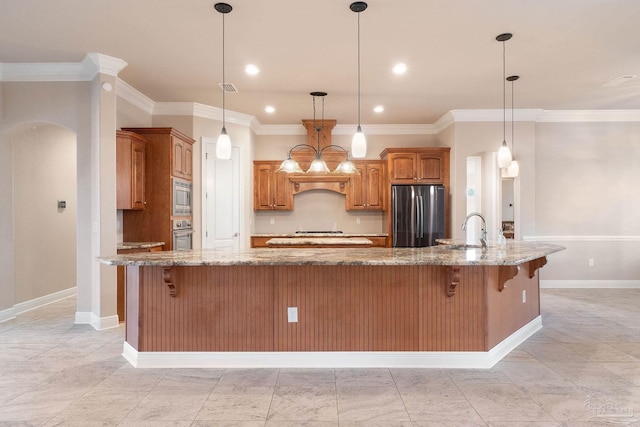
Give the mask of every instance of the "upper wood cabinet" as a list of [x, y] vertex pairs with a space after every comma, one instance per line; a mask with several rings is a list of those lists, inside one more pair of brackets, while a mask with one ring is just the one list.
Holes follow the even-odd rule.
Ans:
[[168, 175], [181, 178], [190, 181], [193, 179], [193, 148], [194, 140], [174, 128], [166, 127], [160, 127], [158, 128], [123, 128], [124, 131], [130, 131], [143, 136], [148, 141], [148, 161], [156, 171], [164, 176]]
[[431, 148], [391, 148], [384, 150], [380, 156], [388, 161], [388, 170], [389, 182], [392, 184], [448, 184], [450, 147], [435, 147]]
[[193, 176], [193, 142], [189, 139], [185, 140], [176, 135], [172, 135], [172, 175], [178, 177], [189, 180], [192, 180]]
[[376, 160], [370, 160], [366, 161], [354, 161], [358, 173], [350, 175], [349, 188], [346, 201], [347, 205], [346, 210], [384, 210], [384, 162]]
[[140, 136], [132, 132], [120, 131], [116, 131], [116, 174], [117, 196], [116, 208], [126, 210], [140, 210], [145, 208], [146, 201], [145, 196], [145, 171], [146, 141]]
[[289, 174], [285, 172], [276, 172], [282, 161], [254, 161], [254, 210], [293, 210], [293, 194], [289, 178]]

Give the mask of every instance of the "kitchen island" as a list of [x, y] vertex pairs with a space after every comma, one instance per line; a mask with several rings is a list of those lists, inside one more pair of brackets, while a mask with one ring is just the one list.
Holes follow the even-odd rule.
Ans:
[[310, 249], [252, 249], [244, 251], [201, 250], [123, 255], [100, 258], [102, 263], [127, 266], [126, 334], [123, 354], [136, 367], [286, 366], [364, 366], [463, 367], [486, 368], [491, 366], [541, 327], [538, 269], [546, 264], [546, 256], [565, 248], [554, 245], [511, 241], [503, 248], [490, 245], [488, 249], [449, 245], [424, 248]]

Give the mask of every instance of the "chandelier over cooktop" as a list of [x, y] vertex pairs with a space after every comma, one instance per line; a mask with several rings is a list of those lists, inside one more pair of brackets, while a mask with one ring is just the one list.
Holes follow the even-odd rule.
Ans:
[[[325, 122], [324, 117], [324, 100], [327, 93], [325, 92], [315, 91], [310, 93], [313, 100], [313, 127], [317, 134], [317, 146], [315, 147], [307, 143], [294, 145], [288, 152], [287, 157], [275, 172], [300, 173], [304, 173], [297, 161], [291, 156], [300, 151], [310, 151], [314, 153], [315, 157], [311, 163], [306, 173], [327, 173], [331, 172], [322, 156], [326, 150], [332, 150], [344, 153], [344, 160], [341, 161], [333, 172], [338, 173], [356, 173], [356, 166], [348, 159], [348, 151], [342, 147], [331, 144], [321, 148], [320, 144], [321, 138], [321, 132], [323, 131]], [[316, 121], [316, 98], [322, 99], [322, 114], [320, 122]]]

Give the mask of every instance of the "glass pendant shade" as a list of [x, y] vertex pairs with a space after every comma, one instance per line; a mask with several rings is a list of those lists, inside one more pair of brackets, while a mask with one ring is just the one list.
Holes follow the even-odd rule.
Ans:
[[231, 142], [225, 127], [223, 127], [220, 135], [217, 141], [216, 148], [216, 157], [219, 159], [224, 159], [226, 160], [231, 159]]
[[276, 170], [276, 172], [299, 173], [304, 173], [304, 172], [300, 167], [298, 163], [290, 157], [281, 163], [280, 167]]
[[367, 148], [365, 135], [363, 133], [360, 125], [358, 125], [357, 130], [353, 137], [352, 142], [351, 151], [353, 158], [363, 158], [366, 156], [366, 152]]
[[348, 160], [345, 160], [340, 163], [339, 163], [334, 172], [339, 173], [355, 173], [356, 171], [356, 167], [354, 163]]
[[519, 174], [519, 165], [517, 160], [512, 160], [511, 164], [508, 166], [507, 171], [507, 176], [511, 178], [516, 178]]
[[498, 152], [498, 166], [501, 168], [508, 168], [512, 161], [512, 155], [510, 150], [504, 141], [503, 144], [500, 148]]
[[325, 162], [322, 158], [317, 157], [317, 158], [313, 160], [307, 172], [326, 172], [326, 173], [330, 172], [330, 171]]

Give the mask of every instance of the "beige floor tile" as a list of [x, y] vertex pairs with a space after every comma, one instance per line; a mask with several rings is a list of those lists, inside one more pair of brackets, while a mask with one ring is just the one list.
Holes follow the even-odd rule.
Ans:
[[155, 389], [150, 392], [141, 400], [137, 404], [125, 417], [123, 421], [177, 421], [194, 420], [209, 396], [209, 392], [198, 389], [185, 388]]
[[280, 369], [277, 382], [277, 386], [284, 386], [288, 385], [293, 386], [320, 386], [330, 384], [336, 385], [336, 377], [334, 369], [307, 369], [301, 368], [297, 369], [293, 368], [286, 369]]
[[347, 421], [410, 421], [409, 415], [400, 395], [396, 387], [370, 386], [341, 386], [339, 385], [337, 389], [338, 401], [338, 414], [340, 422]]
[[226, 386], [218, 384], [214, 389], [205, 402], [196, 419], [201, 420], [242, 421], [266, 421], [273, 396], [275, 387], [261, 386], [245, 387], [247, 386]]
[[335, 369], [336, 381], [336, 385], [341, 386], [394, 386], [394, 380], [389, 369], [379, 368], [372, 369]]
[[270, 407], [267, 420], [272, 421], [278, 420], [299, 421], [327, 421], [338, 422], [338, 411], [335, 385], [327, 385], [308, 387], [301, 385], [296, 386], [280, 386], [276, 387]]
[[218, 385], [223, 386], [247, 386], [252, 387], [275, 386], [279, 373], [278, 369], [227, 369], [218, 382]]
[[459, 388], [484, 421], [555, 421], [534, 399], [522, 392], [516, 385], [499, 384], [495, 385], [469, 386]]
[[623, 377], [616, 374], [606, 369], [602, 363], [589, 362], [587, 363], [547, 363], [551, 369], [577, 386], [588, 387], [622, 387], [633, 386], [634, 384]]

